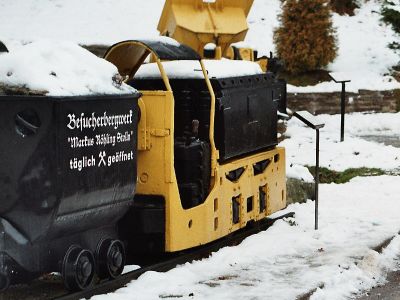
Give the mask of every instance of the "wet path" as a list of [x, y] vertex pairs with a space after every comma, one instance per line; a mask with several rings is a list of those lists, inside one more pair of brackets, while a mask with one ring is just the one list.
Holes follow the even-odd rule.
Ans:
[[400, 148], [400, 136], [395, 136], [377, 135], [365, 135], [359, 137], [368, 141], [372, 141], [380, 143], [383, 143], [388, 146], [390, 145], [394, 147]]
[[[389, 273], [388, 277], [387, 278], [388, 282], [384, 285], [379, 287], [374, 288], [365, 295], [357, 299], [360, 300], [399, 300], [400, 298], [400, 270], [397, 271]], [[400, 265], [399, 263], [399, 267], [400, 269]]]
[[[364, 295], [356, 299], [359, 300], [400, 300], [400, 260], [398, 263], [397, 271], [390, 272], [388, 275], [387, 280], [388, 281], [385, 285], [377, 287], [368, 292]], [[369, 135], [360, 137], [366, 140], [378, 142], [386, 145], [390, 145], [394, 147], [400, 148], [400, 136], [390, 136]]]

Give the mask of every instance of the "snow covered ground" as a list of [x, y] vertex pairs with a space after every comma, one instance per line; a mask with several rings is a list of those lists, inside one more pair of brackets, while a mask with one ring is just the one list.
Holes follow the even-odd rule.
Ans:
[[[23, 40], [28, 41], [42, 38], [73, 41], [84, 44], [111, 44], [124, 40], [159, 35], [156, 29], [163, 5], [163, 0], [142, 1], [138, 0], [120, 0], [116, 1], [90, 0], [81, 1], [77, 0], [0, 0], [0, 40], [12, 45], [17, 40]], [[397, 64], [400, 60], [400, 56], [386, 47], [389, 43], [395, 41], [400, 42], [400, 38], [392, 29], [381, 22], [379, 13], [381, 2], [378, 0], [362, 1], [363, 4], [354, 17], [333, 15], [334, 25], [337, 29], [339, 48], [339, 54], [336, 60], [328, 66], [329, 70], [337, 72], [341, 71], [352, 81], [346, 90], [355, 92], [359, 89], [384, 90], [396, 88], [400, 88], [400, 84], [388, 75], [390, 67]], [[281, 9], [279, 0], [255, 0], [248, 18], [250, 28], [246, 42], [258, 49], [261, 56], [275, 50], [272, 39], [274, 28], [279, 25], [277, 17]], [[328, 82], [308, 87], [299, 87], [289, 86], [289, 92], [325, 92], [336, 91], [340, 89], [340, 85]]]
[[381, 255], [370, 249], [378, 245], [380, 241], [393, 235], [400, 229], [398, 218], [400, 202], [392, 196], [400, 192], [400, 177], [383, 176], [376, 178], [356, 178], [349, 183], [339, 187], [333, 184], [321, 186], [320, 231], [313, 231], [313, 202], [291, 206], [286, 210], [296, 212], [296, 218], [276, 222], [273, 227], [262, 233], [249, 237], [240, 246], [224, 248], [205, 260], [184, 265], [165, 273], [148, 272], [115, 293], [93, 297], [97, 300], [126, 299], [170, 299], [174, 298], [187, 299], [293, 299], [316, 289], [311, 299], [344, 299], [365, 289], [369, 289], [378, 282], [383, 282], [385, 272], [395, 266], [395, 259], [400, 249], [400, 236], [396, 237]]
[[[349, 299], [376, 285], [384, 282], [387, 272], [398, 266], [400, 249], [400, 224], [398, 215], [400, 210], [400, 176], [378, 176], [376, 177], [358, 177], [345, 184], [320, 184], [320, 229], [314, 232], [314, 203], [310, 201], [304, 204], [294, 204], [276, 215], [291, 211], [295, 212], [295, 218], [278, 221], [268, 230], [248, 238], [238, 246], [224, 248], [207, 259], [183, 265], [166, 273], [148, 272], [115, 293], [93, 297], [94, 300], [129, 299], [273, 299], [295, 299], [311, 291], [311, 300], [322, 299], [332, 300]], [[379, 134], [400, 136], [400, 113], [396, 114], [349, 114], [346, 118], [347, 122], [345, 143], [338, 143], [340, 116], [319, 116], [326, 121], [326, 126], [321, 133], [321, 164], [341, 171], [347, 166], [361, 166], [378, 167], [391, 170], [399, 167], [400, 149], [362, 140], [359, 136]], [[314, 164], [314, 131], [303, 127], [298, 121], [292, 119], [288, 125], [288, 132], [292, 137], [281, 144], [287, 147], [288, 164]], [[382, 253], [371, 250], [386, 239], [396, 236]], [[358, 156], [353, 153], [360, 150]], [[378, 153], [380, 157], [373, 154]]]
[[[400, 150], [392, 146], [365, 140], [362, 136], [381, 136], [396, 137], [400, 140], [400, 113], [387, 114], [389, 113], [369, 114], [355, 113], [345, 115], [345, 138], [344, 142], [340, 143], [340, 115], [320, 115], [316, 118], [325, 123], [325, 127], [320, 130], [320, 165], [336, 171], [343, 171], [348, 168], [357, 168], [361, 167], [378, 168], [386, 170], [393, 170], [400, 169]], [[299, 120], [292, 118], [289, 122], [286, 136], [292, 137], [282, 142], [282, 146], [287, 147], [287, 164], [311, 165], [315, 165], [315, 134], [314, 130], [306, 128]]]

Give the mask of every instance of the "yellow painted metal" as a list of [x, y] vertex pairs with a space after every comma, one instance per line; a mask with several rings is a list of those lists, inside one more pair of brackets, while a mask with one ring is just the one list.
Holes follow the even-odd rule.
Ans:
[[256, 61], [260, 66], [261, 68], [264, 72], [267, 72], [268, 68], [268, 59], [265, 57], [261, 58]]
[[254, 61], [254, 52], [252, 48], [240, 48], [238, 49], [242, 60], [253, 61]]
[[[164, 197], [166, 208], [166, 231], [165, 240], [166, 250], [170, 252], [177, 251], [208, 243], [224, 236], [243, 227], [251, 220], [259, 220], [285, 207], [286, 203], [285, 158], [285, 152], [283, 148], [279, 148], [248, 156], [223, 165], [217, 163], [214, 175], [213, 185], [209, 194], [204, 203], [196, 207], [186, 210], [182, 208], [179, 192], [174, 170], [173, 157], [173, 94], [168, 91], [142, 91], [147, 114], [148, 127], [168, 129], [171, 134], [166, 136], [150, 136], [151, 150], [138, 152], [138, 175], [137, 194], [160, 195]], [[240, 204], [240, 214], [239, 223], [233, 225], [232, 218], [232, 197], [238, 197]], [[271, 161], [264, 173], [254, 176], [253, 164], [267, 159]], [[246, 170], [237, 182], [232, 182], [227, 179], [225, 174], [242, 167]], [[265, 211], [261, 212], [259, 204], [260, 188], [264, 190], [267, 195]], [[252, 203], [253, 210], [247, 211], [247, 205], [248, 201]]]
[[214, 59], [218, 59], [218, 60], [222, 59], [223, 55], [222, 57], [222, 50], [221, 46], [216, 46], [215, 51], [215, 55]]
[[144, 44], [136, 41], [125, 41], [127, 42], [122, 42], [115, 45], [110, 49], [107, 52], [104, 58], [108, 61], [114, 64], [118, 69], [120, 75], [125, 76], [129, 76], [131, 79], [150, 53], [152, 53], [151, 49]]
[[[257, 221], [285, 207], [286, 203], [285, 151], [282, 147], [241, 158], [225, 164], [218, 164], [218, 152], [215, 147], [213, 131], [210, 130], [210, 139], [212, 143], [212, 173], [213, 179], [209, 194], [203, 204], [187, 210], [182, 208], [174, 167], [174, 154], [173, 150], [174, 134], [174, 100], [172, 91], [141, 91], [143, 104], [146, 110], [146, 118], [142, 118], [140, 122], [146, 119], [146, 124], [139, 123], [139, 128], [147, 127], [139, 132], [139, 141], [143, 132], [151, 132], [148, 136], [150, 147], [144, 150], [139, 148], [138, 157], [138, 180], [136, 193], [139, 194], [163, 196], [165, 200], [166, 220], [165, 244], [167, 252], [173, 252], [205, 244], [222, 237], [245, 226], [251, 220]], [[240, 215], [238, 224], [233, 224], [232, 217], [232, 201], [234, 197], [240, 201]], [[270, 164], [262, 174], [254, 175], [253, 165], [266, 159], [270, 160]], [[236, 183], [230, 181], [225, 177], [229, 172], [243, 167], [245, 171]], [[260, 187], [266, 194], [266, 211], [260, 211], [259, 199], [260, 195]], [[212, 104], [215, 103], [215, 96], [203, 64], [201, 63], [206, 82], [210, 90]], [[210, 128], [214, 128], [214, 108], [210, 112]], [[252, 210], [248, 211], [248, 202], [252, 204]]]
[[[246, 48], [248, 47], [245, 48], [236, 48], [236, 51], [238, 51], [240, 56], [240, 58], [236, 58], [237, 59], [249, 61], [255, 61], [254, 52], [252, 48]], [[235, 59], [235, 54], [234, 46], [230, 46], [225, 53], [224, 57], [231, 60]]]
[[[280, 148], [276, 149], [241, 159], [225, 165], [219, 165], [216, 172], [217, 178], [211, 191], [205, 202], [201, 205], [188, 210], [182, 210], [179, 202], [173, 201], [169, 201], [170, 222], [167, 232], [167, 251], [176, 251], [207, 243], [222, 237], [243, 227], [251, 220], [259, 220], [278, 210], [283, 209], [286, 205], [285, 169], [284, 156], [284, 149]], [[264, 173], [254, 177], [253, 168], [253, 164], [265, 159], [271, 159], [272, 162]], [[240, 202], [240, 218], [237, 224], [232, 223], [232, 197], [237, 197]], [[244, 167], [245, 171], [237, 182], [232, 182], [225, 178], [225, 174], [240, 167]], [[260, 212], [259, 199], [259, 190], [261, 186], [267, 194], [267, 208], [264, 212]], [[253, 208], [251, 211], [247, 212], [247, 202], [250, 197]], [[274, 162], [274, 155], [279, 155], [281, 159], [277, 162]]]
[[119, 73], [123, 76], [128, 76], [127, 80], [133, 78], [137, 71], [143, 63], [148, 56], [151, 56], [152, 61], [156, 62], [161, 74], [162, 79], [168, 91], [171, 91], [171, 87], [167, 76], [160, 59], [147, 45], [139, 41], [126, 41], [117, 44], [108, 50], [104, 58], [114, 64], [118, 69]]
[[247, 20], [246, 19], [254, 0], [218, 0], [214, 1], [194, 0], [166, 0], [164, 7], [158, 26], [161, 35], [169, 36], [175, 39], [181, 43], [189, 46], [196, 50], [202, 56], [204, 47], [207, 43], [213, 43], [221, 47], [223, 57], [230, 44], [244, 40], [248, 30]]
[[149, 133], [147, 129], [147, 120], [146, 107], [142, 98], [140, 98], [138, 102], [139, 109], [141, 113], [140, 116], [140, 120], [138, 126], [138, 150], [149, 150], [150, 148], [150, 140]]
[[215, 116], [215, 100], [216, 102], [215, 94], [208, 76], [207, 71], [202, 60], [201, 59], [200, 63], [204, 78], [205, 78], [206, 83], [208, 90], [210, 94], [210, 118], [209, 135], [209, 139], [211, 147], [211, 176], [214, 177], [215, 172], [217, 164], [217, 160], [219, 159], [219, 154], [217, 150], [215, 145], [214, 134], [214, 130], [215, 124], [214, 126]]
[[166, 73], [164, 68], [159, 58], [157, 56], [156, 61], [156, 62], [160, 71], [162, 79], [168, 91], [172, 91], [169, 81], [169, 80]]
[[[142, 100], [146, 109], [146, 118], [141, 118], [139, 124], [139, 128], [146, 126], [146, 131], [150, 133], [148, 136], [149, 140], [149, 147], [146, 149], [139, 149], [138, 154], [138, 180], [136, 194], [159, 195], [165, 195], [171, 183], [176, 183], [173, 160], [173, 131], [174, 133], [173, 110], [174, 104], [172, 91], [142, 91]], [[142, 132], [138, 133], [138, 138], [140, 141]], [[141, 124], [145, 119], [147, 124]]]

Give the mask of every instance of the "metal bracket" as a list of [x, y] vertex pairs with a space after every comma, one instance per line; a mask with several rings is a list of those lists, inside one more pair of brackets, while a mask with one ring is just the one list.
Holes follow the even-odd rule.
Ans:
[[143, 101], [141, 97], [138, 102], [139, 109], [140, 113], [140, 118], [138, 124], [138, 150], [149, 150], [150, 148], [150, 135], [147, 128], [147, 120], [146, 109], [144, 101]]
[[150, 130], [150, 134], [151, 136], [160, 137], [165, 137], [170, 135], [170, 129], [157, 129], [153, 128], [151, 129]]

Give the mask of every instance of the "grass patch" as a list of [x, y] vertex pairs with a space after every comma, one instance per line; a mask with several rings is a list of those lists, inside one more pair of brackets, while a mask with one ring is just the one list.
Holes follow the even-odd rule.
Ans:
[[[343, 172], [334, 171], [324, 167], [320, 167], [320, 183], [335, 183], [340, 184], [349, 182], [353, 178], [359, 176], [377, 176], [387, 174], [383, 170], [376, 168], [352, 168], [348, 169]], [[315, 167], [306, 166], [312, 174], [315, 174]]]

